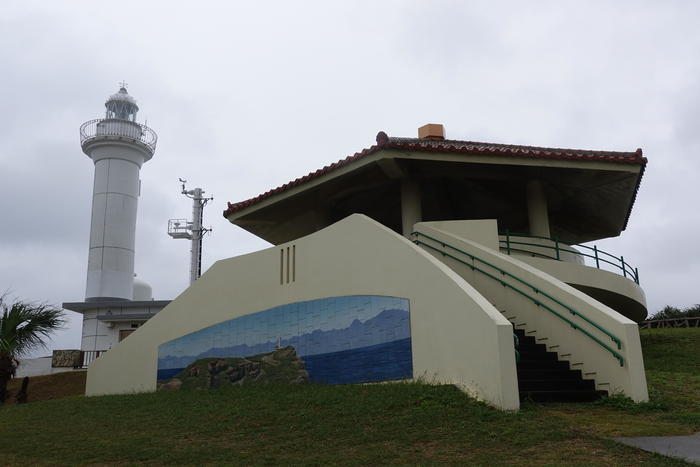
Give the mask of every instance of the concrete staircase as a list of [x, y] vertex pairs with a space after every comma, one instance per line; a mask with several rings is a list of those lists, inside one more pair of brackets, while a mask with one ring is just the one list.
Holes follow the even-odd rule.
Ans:
[[583, 378], [580, 370], [572, 370], [567, 361], [559, 361], [557, 352], [548, 352], [545, 344], [538, 344], [533, 336], [527, 336], [524, 330], [515, 329], [514, 333], [518, 338], [517, 349], [519, 353], [519, 360], [517, 364], [517, 372], [520, 400], [524, 401], [545, 402], [590, 402], [607, 395], [607, 391], [596, 390], [594, 380]]

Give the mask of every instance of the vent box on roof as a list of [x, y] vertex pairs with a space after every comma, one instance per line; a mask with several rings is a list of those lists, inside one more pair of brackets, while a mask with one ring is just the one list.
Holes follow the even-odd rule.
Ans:
[[445, 139], [444, 132], [444, 128], [442, 124], [426, 124], [418, 129], [418, 134], [419, 138], [435, 139], [439, 139], [441, 140]]

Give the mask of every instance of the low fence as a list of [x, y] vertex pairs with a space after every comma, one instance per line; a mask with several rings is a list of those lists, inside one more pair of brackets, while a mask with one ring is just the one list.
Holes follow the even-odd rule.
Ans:
[[700, 317], [687, 317], [685, 318], [657, 319], [647, 320], [640, 323], [639, 327], [642, 329], [667, 328], [700, 328]]
[[102, 354], [106, 352], [106, 350], [97, 350], [93, 351], [81, 351], [81, 358], [82, 364], [81, 368], [86, 368], [96, 359]]

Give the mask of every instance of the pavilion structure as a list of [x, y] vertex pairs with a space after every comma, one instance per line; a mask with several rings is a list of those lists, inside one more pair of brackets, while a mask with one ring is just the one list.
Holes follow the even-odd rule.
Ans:
[[[232, 223], [273, 244], [284, 243], [324, 228], [354, 213], [364, 214], [398, 233], [408, 236], [416, 223], [451, 220], [495, 219], [501, 234], [501, 249], [514, 255], [540, 259], [554, 259], [582, 263], [616, 272], [623, 278], [602, 275], [618, 287], [600, 284], [600, 274], [593, 280], [564, 272], [564, 280], [639, 323], [648, 315], [637, 269], [620, 257], [585, 246], [578, 251], [574, 245], [617, 236], [626, 228], [647, 161], [641, 150], [622, 152], [550, 148], [446, 140], [443, 125], [429, 124], [419, 128], [419, 138], [391, 137], [379, 132], [374, 146], [253, 198], [228, 205], [223, 214]], [[635, 285], [618, 279], [629, 278]]]
[[391, 137], [381, 131], [372, 147], [250, 199], [229, 204], [223, 215], [234, 224], [272, 243], [273, 247], [254, 253], [218, 261], [192, 286], [157, 315], [89, 368], [87, 394], [99, 394], [276, 381], [284, 364], [289, 382], [346, 383], [415, 379], [454, 384], [476, 397], [504, 410], [516, 410], [523, 398], [538, 400], [593, 400], [609, 393], [622, 393], [639, 402], [648, 398], [637, 325], [647, 314], [645, 296], [639, 284], [639, 272], [622, 257], [599, 250], [589, 242], [620, 235], [627, 225], [646, 163], [641, 151], [621, 152], [517, 146], [445, 139], [443, 125], [431, 124], [421, 127], [417, 138]]

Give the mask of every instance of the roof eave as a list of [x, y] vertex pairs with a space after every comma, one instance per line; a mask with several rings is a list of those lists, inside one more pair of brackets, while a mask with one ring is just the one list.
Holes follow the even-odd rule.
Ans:
[[[366, 158], [382, 149], [395, 150], [483, 155], [511, 157], [519, 159], [533, 159], [620, 163], [646, 166], [646, 159], [642, 155], [642, 150], [638, 149], [634, 152], [593, 151], [506, 145], [496, 145], [489, 143], [476, 143], [445, 140], [392, 138], [381, 130], [376, 137], [376, 144], [353, 155], [250, 199], [235, 203], [228, 203], [227, 209], [223, 211], [223, 216], [231, 222], [272, 203], [279, 199], [278, 195], [285, 194], [284, 198], [294, 195], [298, 190], [288, 194], [288, 191], [309, 183], [313, 181], [319, 184], [326, 180], [340, 175], [336, 171]], [[627, 216], [629, 218], [631, 206]]]

